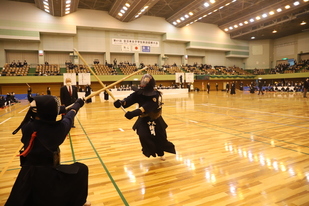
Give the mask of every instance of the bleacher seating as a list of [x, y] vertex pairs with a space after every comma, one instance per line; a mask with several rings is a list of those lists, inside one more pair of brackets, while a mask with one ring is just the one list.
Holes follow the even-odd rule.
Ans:
[[69, 73], [90, 73], [87, 68], [86, 65], [84, 65], [78, 64], [80, 65], [74, 64], [70, 64], [72, 65], [67, 65], [66, 68], [66, 72]]
[[27, 76], [29, 69], [29, 65], [25, 65], [21, 67], [16, 67], [18, 66], [11, 67], [10, 64], [5, 64], [2, 70], [1, 75], [4, 76]]
[[96, 74], [101, 75], [117, 75], [117, 71], [112, 67], [106, 65], [100, 64], [94, 64], [94, 70]]
[[36, 66], [36, 68], [35, 75], [38, 76], [45, 76], [60, 75], [60, 68], [58, 64], [50, 64], [48, 65], [44, 64], [40, 64]]

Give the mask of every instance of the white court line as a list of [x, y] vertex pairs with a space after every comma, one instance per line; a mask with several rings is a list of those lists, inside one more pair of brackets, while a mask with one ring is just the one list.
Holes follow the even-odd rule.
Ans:
[[299, 118], [309, 118], [309, 117], [300, 116], [290, 115], [283, 114], [279, 113], [266, 112], [253, 110], [249, 110], [236, 108], [227, 107], [215, 106], [210, 106], [213, 107], [222, 108], [229, 109], [245, 111], [257, 113], [262, 113], [275, 115], [280, 116], [296, 117]]
[[189, 120], [189, 122], [195, 123], [199, 123], [197, 121]]
[[30, 108], [28, 107], [24, 109], [17, 113], [21, 113], [25, 110], [29, 109]]
[[123, 132], [125, 131], [121, 128], [117, 128], [121, 131]]
[[0, 125], [11, 119], [11, 117], [1, 122]]

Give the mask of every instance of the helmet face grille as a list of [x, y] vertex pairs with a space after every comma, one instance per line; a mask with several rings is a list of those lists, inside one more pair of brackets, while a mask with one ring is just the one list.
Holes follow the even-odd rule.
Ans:
[[151, 75], [147, 74], [145, 74], [142, 78], [140, 84], [141, 87], [146, 87], [149, 83], [151, 80], [152, 79], [153, 79]]
[[140, 85], [140, 86], [143, 91], [142, 93], [147, 96], [152, 96], [156, 93], [154, 93], [155, 81], [151, 74], [146, 74], [144, 75], [143, 76], [141, 80]]
[[42, 95], [44, 96], [40, 96], [34, 97], [33, 103], [31, 103], [31, 107], [34, 114], [35, 112], [37, 117], [38, 116], [40, 119], [48, 121], [55, 121], [58, 114], [59, 114], [60, 108], [60, 103], [59, 99], [55, 96], [47, 95]]

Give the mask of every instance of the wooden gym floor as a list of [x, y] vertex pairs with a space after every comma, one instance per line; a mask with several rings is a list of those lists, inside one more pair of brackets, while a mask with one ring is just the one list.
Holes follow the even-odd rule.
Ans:
[[[158, 158], [147, 158], [142, 155], [139, 141], [137, 136], [131, 128], [135, 120], [126, 120], [123, 110], [114, 108], [112, 101], [105, 101], [97, 97], [95, 102], [85, 105], [79, 112], [75, 121], [76, 128], [72, 129], [66, 140], [61, 147], [61, 163], [66, 164], [78, 161], [86, 164], [89, 168], [89, 193], [88, 200], [95, 206], [120, 206], [124, 205], [137, 206], [259, 206], [309, 206], [309, 200], [309, 99], [303, 98], [301, 93], [268, 93], [260, 95], [237, 91], [236, 95], [231, 95], [221, 91], [211, 91], [209, 95], [205, 92], [193, 92], [182, 95], [174, 95], [164, 96], [163, 117], [169, 126], [167, 130], [169, 140], [176, 145], [177, 155], [166, 153], [166, 161], [162, 161]], [[22, 102], [0, 110], [0, 205], [4, 205], [17, 175], [20, 169], [19, 160], [16, 155], [20, 147], [21, 132], [11, 135], [12, 131], [19, 125], [28, 109], [28, 102]]]

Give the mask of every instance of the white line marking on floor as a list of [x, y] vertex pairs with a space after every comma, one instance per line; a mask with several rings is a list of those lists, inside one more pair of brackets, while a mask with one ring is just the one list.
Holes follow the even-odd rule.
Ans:
[[0, 125], [11, 119], [11, 117], [1, 122]]

